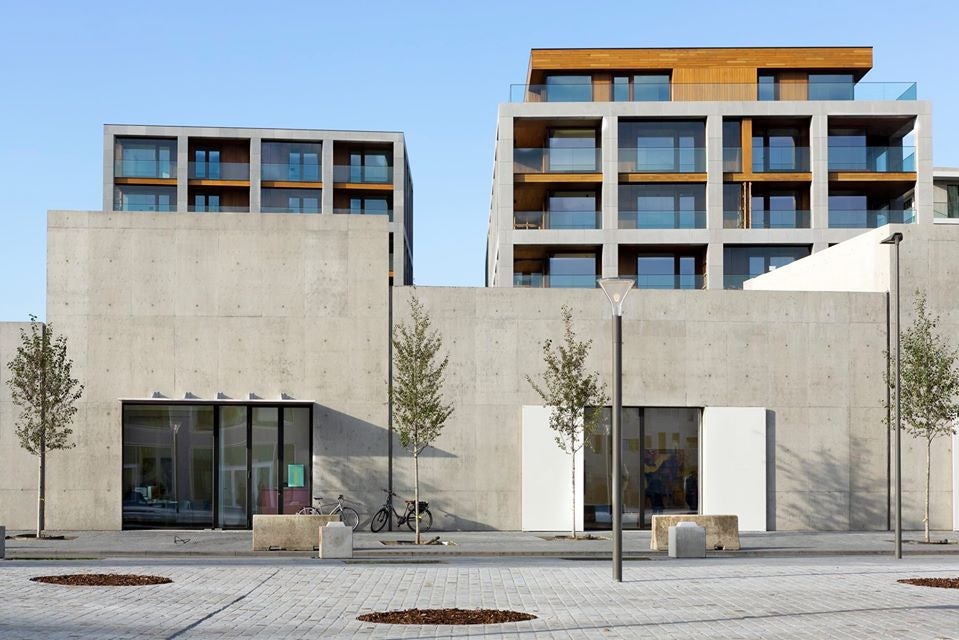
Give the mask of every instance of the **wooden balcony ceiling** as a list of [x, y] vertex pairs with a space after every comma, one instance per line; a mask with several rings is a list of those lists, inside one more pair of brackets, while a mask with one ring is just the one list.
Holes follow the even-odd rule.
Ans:
[[857, 80], [872, 68], [872, 47], [757, 47], [753, 48], [667, 48], [637, 49], [531, 49], [527, 83], [532, 84], [542, 83], [546, 71], [673, 70], [678, 69], [775, 69], [845, 71], [854, 73]]

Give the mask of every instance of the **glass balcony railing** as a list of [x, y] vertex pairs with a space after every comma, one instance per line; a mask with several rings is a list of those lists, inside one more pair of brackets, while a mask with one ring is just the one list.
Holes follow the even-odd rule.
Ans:
[[251, 210], [249, 206], [218, 206], [208, 205], [204, 206], [198, 205], [188, 205], [188, 212], [207, 213], [247, 213]]
[[701, 173], [706, 171], [706, 152], [704, 147], [620, 147], [619, 152], [619, 172], [628, 173]]
[[700, 274], [643, 274], [635, 276], [636, 287], [640, 289], [654, 289], [677, 290], [704, 289], [705, 277]]
[[910, 224], [915, 222], [915, 210], [868, 210], [856, 209], [852, 210], [842, 209], [829, 209], [829, 228], [850, 228], [854, 229], [875, 228], [888, 224]]
[[[853, 100], [912, 101], [917, 100], [917, 86], [915, 82], [862, 82], [852, 85], [847, 82], [828, 83], [817, 82], [810, 85], [763, 85], [761, 90], [759, 83], [672, 83], [668, 86], [656, 86], [657, 91], [641, 91], [641, 99], [631, 100], [635, 102], [652, 101], [745, 101], [766, 100], [789, 101]], [[510, 102], [601, 102], [624, 101], [630, 96], [628, 91], [614, 90], [609, 83], [592, 83], [551, 85], [539, 84], [510, 84]]]
[[747, 280], [762, 275], [761, 273], [751, 274], [734, 274], [726, 273], [723, 278], [724, 284], [724, 289], [737, 289], [735, 290], [743, 289], [743, 283]]
[[556, 149], [540, 148], [514, 148], [514, 173], [521, 174], [554, 173], [596, 173], [601, 172], [600, 148], [560, 148]]
[[750, 228], [775, 229], [801, 229], [810, 228], [811, 212], [807, 210], [757, 210], [753, 209], [750, 214]]
[[114, 177], [133, 178], [152, 178], [175, 179], [177, 166], [175, 161], [169, 160], [144, 160], [122, 159], [115, 162]]
[[154, 203], [120, 202], [114, 201], [113, 211], [148, 212], [172, 212], [176, 211], [176, 203]]
[[270, 163], [263, 163], [261, 166], [261, 180], [266, 181], [313, 182], [321, 182], [321, 167], [317, 164]]
[[723, 172], [738, 172], [742, 171], [742, 152], [741, 148], [735, 147], [723, 147]]
[[619, 211], [619, 229], [706, 229], [706, 210], [689, 211], [657, 210], [627, 211]]
[[249, 163], [215, 162], [189, 162], [189, 179], [220, 180], [249, 180]]
[[779, 172], [810, 172], [810, 151], [808, 147], [797, 146], [788, 148], [776, 147], [753, 147], [752, 152], [752, 168], [754, 173]]
[[828, 151], [828, 171], [871, 172], [916, 172], [915, 146], [834, 146], [830, 145]]
[[393, 182], [393, 167], [385, 166], [345, 165], [334, 165], [333, 176], [334, 182], [345, 183], [359, 183], [388, 184]]
[[595, 211], [514, 211], [514, 229], [601, 229], [601, 212]]
[[951, 211], [948, 203], [940, 202], [942, 203], [935, 203], [933, 211], [935, 221], [936, 220], [959, 220], [959, 207], [953, 206]]
[[260, 211], [263, 213], [292, 213], [315, 214], [320, 214], [320, 206], [302, 206], [298, 207], [292, 206], [261, 206]]
[[393, 219], [393, 210], [389, 209], [374, 210], [370, 209], [362, 210], [347, 208], [333, 208], [333, 214], [357, 215], [386, 216], [391, 222]]
[[598, 288], [598, 276], [585, 274], [568, 275], [531, 273], [514, 273], [513, 286], [527, 288]]
[[728, 210], [723, 212], [723, 228], [735, 229], [738, 228], [745, 228], [745, 216], [744, 212], [736, 210]]

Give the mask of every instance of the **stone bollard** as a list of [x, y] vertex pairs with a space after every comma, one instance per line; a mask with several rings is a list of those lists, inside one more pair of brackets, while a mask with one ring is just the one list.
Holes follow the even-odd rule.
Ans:
[[353, 557], [353, 530], [342, 522], [330, 522], [325, 527], [319, 527], [318, 559], [348, 559]]
[[5, 526], [0, 526], [0, 559], [5, 559]]
[[682, 522], [674, 526], [670, 526], [668, 530], [668, 556], [672, 558], [705, 558], [706, 538], [706, 529], [691, 522]]

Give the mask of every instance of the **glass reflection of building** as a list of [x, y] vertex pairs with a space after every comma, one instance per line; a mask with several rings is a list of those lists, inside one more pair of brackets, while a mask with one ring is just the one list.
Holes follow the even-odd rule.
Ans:
[[[623, 450], [623, 527], [628, 528], [650, 528], [652, 515], [696, 514], [699, 510], [699, 432], [701, 411], [697, 408], [650, 408], [624, 407], [622, 424]], [[602, 427], [594, 434], [590, 446], [584, 447], [584, 524], [587, 529], [608, 529], [611, 525], [611, 441], [608, 428]], [[605, 408], [601, 425], [610, 425], [609, 409]]]

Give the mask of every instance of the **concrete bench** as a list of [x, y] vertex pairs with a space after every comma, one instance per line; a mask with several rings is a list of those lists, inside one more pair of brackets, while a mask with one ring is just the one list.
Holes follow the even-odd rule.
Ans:
[[706, 549], [740, 550], [740, 543], [738, 523], [738, 516], [734, 515], [653, 515], [650, 549], [656, 551], [668, 551], [668, 531], [670, 526], [675, 526], [681, 522], [692, 522], [706, 529]]
[[319, 528], [318, 551], [318, 557], [322, 559], [329, 559], [333, 558], [346, 559], [353, 557], [353, 529], [342, 522], [331, 522], [324, 526]]
[[253, 516], [253, 527], [252, 531], [253, 551], [285, 550], [294, 551], [312, 551], [316, 545], [318, 532], [320, 528], [331, 522], [340, 520], [340, 516], [318, 515], [276, 515], [258, 514]]

